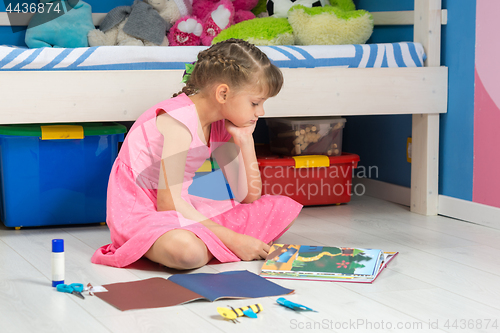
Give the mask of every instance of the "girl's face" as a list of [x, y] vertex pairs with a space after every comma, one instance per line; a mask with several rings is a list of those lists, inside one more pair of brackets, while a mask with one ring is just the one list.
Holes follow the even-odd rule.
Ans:
[[235, 126], [240, 127], [254, 126], [259, 117], [263, 116], [265, 114], [263, 106], [264, 102], [268, 99], [267, 95], [254, 89], [242, 89], [241, 91], [234, 93], [228, 95], [226, 105], [223, 109], [223, 114], [224, 118], [232, 122]]

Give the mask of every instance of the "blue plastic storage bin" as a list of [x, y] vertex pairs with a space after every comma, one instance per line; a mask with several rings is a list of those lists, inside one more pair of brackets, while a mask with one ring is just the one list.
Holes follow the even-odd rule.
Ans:
[[118, 143], [124, 141], [125, 126], [115, 123], [81, 123], [50, 125], [40, 124], [0, 125], [0, 220], [8, 227], [52, 226], [57, 225], [98, 223], [106, 221], [106, 200], [108, 180], [111, 168], [118, 153]]

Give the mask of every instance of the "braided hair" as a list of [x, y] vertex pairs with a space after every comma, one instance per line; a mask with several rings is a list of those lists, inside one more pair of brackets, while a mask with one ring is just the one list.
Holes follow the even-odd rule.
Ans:
[[186, 84], [180, 92], [172, 96], [175, 97], [183, 92], [188, 96], [196, 94], [216, 84], [224, 83], [236, 91], [249, 85], [254, 86], [262, 91], [269, 97], [277, 96], [283, 84], [283, 77], [281, 71], [274, 65], [270, 61], [266, 55], [258, 48], [254, 45], [244, 40], [231, 38], [213, 45], [209, 48], [200, 52], [194, 68]]

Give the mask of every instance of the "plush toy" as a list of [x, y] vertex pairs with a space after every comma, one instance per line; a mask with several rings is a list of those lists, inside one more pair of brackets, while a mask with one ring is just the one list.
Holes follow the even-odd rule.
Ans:
[[[258, 45], [283, 45], [294, 44], [298, 45], [363, 44], [369, 39], [373, 31], [373, 18], [369, 12], [362, 10], [356, 10], [353, 0], [330, 0], [330, 5], [313, 7], [309, 8], [301, 5], [295, 5], [288, 12], [288, 19], [289, 27], [284, 24], [277, 25], [275, 21], [283, 19], [271, 17], [266, 21], [262, 19], [256, 19], [236, 24], [221, 32], [213, 41], [214, 43], [231, 38], [239, 38], [251, 41]], [[283, 42], [282, 36], [289, 32], [291, 26], [294, 38], [292, 43]], [[246, 23], [244, 29], [239, 26]]]
[[363, 44], [369, 39], [373, 31], [373, 18], [368, 12], [361, 10], [343, 11], [340, 7], [329, 6], [308, 8], [300, 5], [292, 7], [288, 14], [288, 20], [293, 28], [293, 32], [295, 39], [295, 44], [300, 45], [331, 45], [354, 44]]
[[329, 3], [328, 0], [294, 0], [296, 1], [290, 0], [267, 0], [267, 11], [269, 16], [280, 18], [288, 18], [288, 12], [292, 6], [298, 5], [302, 5], [306, 7], [322, 7], [330, 4]]
[[269, 16], [266, 5], [267, 5], [267, 0], [258, 0], [258, 4], [251, 10], [254, 15], [258, 18], [267, 17]]
[[252, 9], [257, 6], [259, 0], [234, 0], [233, 5], [235, 9], [235, 18], [234, 20], [235, 24], [244, 21], [252, 19], [256, 17], [253, 13]]
[[195, 17], [191, 16], [185, 16], [176, 22], [173, 27], [169, 31], [168, 36], [168, 42], [170, 46], [196, 46], [201, 45], [201, 36], [203, 32], [203, 28], [201, 20], [200, 20]]
[[255, 16], [251, 11], [257, 4], [259, 0], [196, 0], [193, 4], [193, 16], [182, 17], [173, 27], [168, 34], [169, 44], [173, 46], [200, 45], [211, 45], [213, 38], [223, 30], [234, 24], [255, 18]]
[[169, 46], [166, 33], [179, 18], [186, 15], [190, 15], [192, 11], [192, 0], [135, 0], [132, 6], [119, 6], [110, 11], [103, 20], [100, 25], [100, 29], [94, 29], [88, 33], [89, 46], [118, 45], [157, 46]]
[[[252, 12], [252, 9], [257, 6], [259, 0], [231, 0], [232, 4], [234, 8], [234, 24], [247, 20], [255, 18], [255, 16]], [[207, 15], [220, 5], [220, 0], [195, 0], [193, 3], [193, 15], [203, 20], [207, 17]]]
[[85, 2], [76, 0], [40, 0], [40, 4], [43, 4], [43, 10], [41, 10], [39, 5], [38, 9], [31, 19], [28, 25], [25, 37], [25, 43], [29, 48], [52, 47], [71, 48], [84, 47], [88, 47], [87, 33], [95, 28], [93, 24], [91, 6]]
[[294, 38], [292, 26], [289, 23], [287, 18], [262, 17], [241, 22], [222, 31], [213, 41], [214, 43], [234, 37], [243, 39], [255, 45], [294, 45]]
[[[168, 34], [168, 38], [170, 46], [183, 46], [210, 45], [213, 38], [223, 30], [234, 24], [234, 6], [230, 0], [221, 0], [216, 3], [209, 2], [208, 0], [201, 0], [205, 4], [207, 9], [207, 13], [202, 13], [200, 9], [201, 7], [194, 2], [193, 5], [193, 15], [182, 17], [170, 30]], [[198, 15], [194, 15], [195, 11]]]

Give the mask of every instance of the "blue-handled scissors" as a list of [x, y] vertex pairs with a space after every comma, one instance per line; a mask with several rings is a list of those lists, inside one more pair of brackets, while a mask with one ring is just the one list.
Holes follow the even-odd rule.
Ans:
[[82, 299], [85, 299], [83, 295], [80, 293], [84, 290], [83, 284], [79, 283], [73, 283], [69, 285], [65, 284], [58, 284], [56, 287], [57, 291], [62, 292], [69, 293], [73, 294]]
[[306, 306], [296, 303], [290, 301], [282, 297], [281, 297], [277, 299], [277, 303], [288, 308], [292, 309], [296, 311], [309, 311], [318, 312]]

